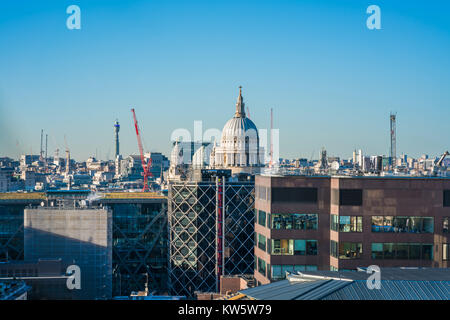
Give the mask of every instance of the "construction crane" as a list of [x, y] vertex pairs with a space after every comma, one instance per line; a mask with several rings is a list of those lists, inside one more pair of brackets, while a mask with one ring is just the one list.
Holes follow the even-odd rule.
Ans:
[[250, 118], [250, 111], [248, 106], [247, 109], [247, 116], [250, 120], [251, 116]]
[[449, 155], [449, 151], [446, 151], [440, 158], [436, 163], [435, 166], [439, 166], [438, 167], [442, 166], [442, 164], [446, 156]]
[[133, 107], [131, 110], [133, 117], [136, 133], [138, 144], [143, 170], [144, 186], [142, 192], [146, 192], [150, 191], [148, 184], [148, 177], [152, 175], [150, 171], [151, 163], [151, 156], [146, 164], [145, 160], [142, 143], [137, 120], [135, 113], [135, 109]]

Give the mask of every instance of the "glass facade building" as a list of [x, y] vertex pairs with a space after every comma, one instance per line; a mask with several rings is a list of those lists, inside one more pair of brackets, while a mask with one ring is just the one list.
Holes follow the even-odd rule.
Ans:
[[[223, 267], [222, 275], [253, 274], [254, 262], [253, 248], [255, 243], [254, 238], [254, 182], [233, 182], [225, 181], [224, 185], [211, 181], [203, 181], [201, 182], [174, 182], [170, 184], [168, 201], [170, 242], [170, 278], [171, 294], [193, 296], [196, 291], [205, 292], [218, 292], [217, 271]], [[219, 204], [219, 197], [223, 197], [223, 235], [224, 243], [223, 248], [219, 248], [217, 244], [218, 227], [217, 212]], [[218, 250], [224, 252], [221, 260]], [[223, 186], [223, 195], [219, 195], [219, 191]]]

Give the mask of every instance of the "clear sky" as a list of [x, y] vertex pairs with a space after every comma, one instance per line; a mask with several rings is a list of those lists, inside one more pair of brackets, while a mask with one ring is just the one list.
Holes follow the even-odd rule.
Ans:
[[[368, 154], [389, 154], [389, 112], [397, 111], [397, 152], [419, 157], [423, 153], [438, 155], [450, 148], [450, 1], [357, 0], [259, 1], [162, 1], [74, 0], [36, 1], [2, 0], [0, 4], [0, 154], [15, 157], [23, 153], [39, 153], [41, 128], [48, 134], [49, 155], [56, 149], [64, 150], [64, 134], [73, 158], [81, 160], [95, 154], [104, 159], [114, 157], [113, 124], [116, 118], [121, 122], [121, 150], [124, 155], [138, 152], [130, 108], [135, 107], [146, 147], [152, 151], [170, 152], [170, 134], [179, 127], [193, 131], [193, 120], [203, 120], [203, 128], [220, 128], [233, 116], [239, 85], [243, 86], [244, 100], [258, 129], [270, 126], [270, 108], [274, 107], [274, 127], [280, 129], [280, 156], [318, 158], [321, 147], [326, 147], [328, 154], [349, 158], [356, 147]], [[81, 30], [68, 30], [66, 7], [76, 3], [81, 9]], [[368, 30], [366, 8], [373, 3], [381, 8], [381, 30]]]

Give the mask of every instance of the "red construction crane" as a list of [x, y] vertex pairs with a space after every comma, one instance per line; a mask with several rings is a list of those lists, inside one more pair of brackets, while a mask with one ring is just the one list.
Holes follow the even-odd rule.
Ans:
[[145, 160], [143, 148], [138, 125], [137, 119], [136, 117], [134, 108], [132, 108], [131, 111], [133, 114], [134, 123], [136, 132], [139, 149], [141, 160], [142, 165], [143, 169], [144, 185], [142, 192], [146, 192], [150, 191], [149, 188], [148, 181], [148, 177], [152, 175], [150, 171], [151, 163], [151, 156], [146, 164]]

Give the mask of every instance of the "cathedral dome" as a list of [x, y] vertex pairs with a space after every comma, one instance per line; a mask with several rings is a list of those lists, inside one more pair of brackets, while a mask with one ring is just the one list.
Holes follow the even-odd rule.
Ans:
[[246, 136], [246, 135], [259, 141], [258, 132], [257, 128], [253, 121], [246, 117], [245, 110], [245, 105], [243, 101], [242, 92], [241, 86], [240, 89], [238, 99], [236, 105], [236, 111], [234, 117], [227, 121], [222, 131], [221, 145], [225, 145], [230, 143], [234, 143]]
[[261, 166], [263, 162], [263, 150], [259, 145], [259, 139], [258, 130], [253, 121], [246, 117], [245, 110], [245, 106], [242, 94], [242, 89], [240, 86], [234, 117], [229, 120], [223, 128], [219, 147], [214, 147], [211, 155], [212, 159], [210, 164], [215, 167], [225, 167], [238, 168], [257, 167]]

